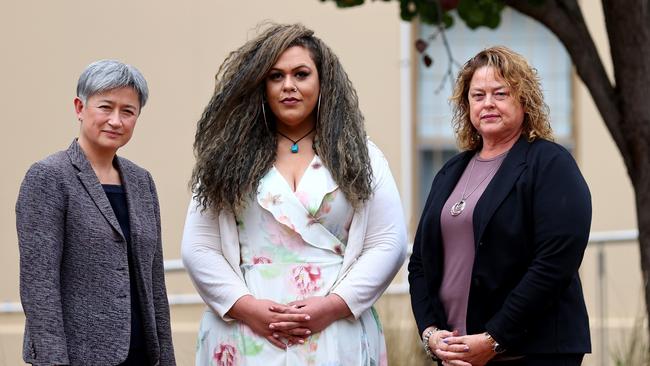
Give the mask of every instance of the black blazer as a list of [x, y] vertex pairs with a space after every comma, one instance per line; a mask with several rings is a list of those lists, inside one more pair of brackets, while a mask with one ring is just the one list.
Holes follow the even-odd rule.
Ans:
[[[20, 252], [20, 295], [26, 318], [23, 354], [25, 362], [35, 365], [115, 365], [124, 361], [129, 351], [130, 329], [130, 279], [125, 238], [105, 192], [76, 139], [66, 151], [61, 151], [34, 164], [27, 173], [21, 187], [16, 206], [17, 229]], [[115, 157], [127, 199], [135, 271], [135, 276], [141, 309], [145, 342], [152, 365], [175, 366], [170, 323], [169, 307], [165, 288], [159, 203], [154, 183], [149, 173], [128, 160], [120, 157]]]
[[[473, 216], [473, 223], [476, 252], [472, 271], [467, 314], [467, 334], [475, 334], [487, 331], [512, 354], [567, 353], [587, 353], [591, 350], [588, 319], [578, 272], [588, 240], [591, 220], [591, 202], [589, 190], [572, 156], [562, 146], [546, 140], [538, 139], [531, 143], [522, 137], [513, 146], [477, 204]], [[441, 209], [453, 190], [475, 151], [466, 151], [450, 159], [435, 177], [418, 227], [408, 268], [412, 307], [420, 334], [429, 326], [434, 325], [443, 329], [449, 329], [444, 309], [438, 295], [443, 269], [442, 241], [440, 223]]]

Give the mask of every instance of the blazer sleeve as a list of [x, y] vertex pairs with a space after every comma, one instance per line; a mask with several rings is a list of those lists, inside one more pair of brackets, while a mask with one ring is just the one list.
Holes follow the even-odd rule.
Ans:
[[197, 201], [193, 198], [188, 209], [183, 236], [181, 249], [183, 263], [197, 291], [207, 305], [217, 314], [227, 321], [233, 321], [226, 314], [238, 299], [250, 293], [243, 279], [236, 273], [223, 255], [223, 245], [228, 245], [222, 243], [218, 216], [208, 209], [202, 211]]
[[420, 336], [425, 329], [431, 326], [444, 327], [443, 320], [436, 317], [437, 311], [435, 311], [434, 303], [437, 297], [431, 297], [436, 294], [430, 294], [428, 288], [427, 281], [424, 274], [424, 268], [422, 255], [423, 237], [423, 232], [427, 226], [425, 219], [430, 208], [430, 202], [434, 192], [435, 183], [434, 179], [419, 224], [415, 236], [413, 246], [413, 250], [408, 263], [408, 272], [409, 290], [411, 301], [411, 305]]
[[23, 357], [26, 362], [35, 365], [65, 365], [69, 364], [63, 318], [60, 288], [60, 269], [64, 244], [66, 208], [66, 195], [60, 173], [53, 167], [42, 163], [35, 163], [28, 171], [22, 183], [16, 205], [16, 223], [20, 256], [20, 296], [26, 319], [25, 347]]
[[362, 251], [347, 273], [332, 292], [338, 295], [345, 301], [355, 318], [359, 317], [362, 313], [373, 305], [390, 284], [392, 280], [403, 264], [406, 254], [406, 230], [400, 196], [386, 160], [376, 147], [372, 144], [369, 149], [375, 149], [370, 153], [376, 157], [373, 161], [373, 193], [367, 204], [367, 221]]
[[153, 199], [155, 215], [157, 235], [157, 241], [153, 260], [152, 277], [152, 281], [153, 299], [155, 308], [156, 326], [158, 341], [160, 349], [160, 366], [171, 366], [176, 365], [173, 347], [170, 319], [170, 312], [165, 282], [164, 263], [162, 244], [161, 219], [159, 201], [155, 184], [151, 176], [147, 171], [147, 177], [151, 194]]
[[528, 203], [532, 208], [533, 259], [527, 271], [514, 289], [509, 294], [500, 310], [486, 323], [486, 330], [507, 348], [511, 345], [516, 345], [524, 336], [531, 322], [536, 320], [541, 313], [549, 307], [560, 292], [567, 287], [578, 272], [588, 240], [591, 220], [591, 200], [588, 188], [575, 162], [569, 153], [562, 149], [556, 153], [544, 151], [544, 155], [533, 169], [532, 185]]

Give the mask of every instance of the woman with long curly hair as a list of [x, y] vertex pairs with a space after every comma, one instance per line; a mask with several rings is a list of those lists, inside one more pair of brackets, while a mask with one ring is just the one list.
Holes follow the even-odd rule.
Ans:
[[386, 363], [386, 351], [381, 324], [372, 306], [389, 284], [404, 260], [406, 237], [399, 196], [387, 162], [378, 148], [367, 139], [356, 93], [337, 57], [312, 31], [299, 24], [271, 26], [228, 56], [217, 73], [215, 92], [198, 123], [194, 146], [196, 157], [191, 183], [194, 196], [189, 208], [182, 245], [183, 261], [198, 291], [208, 306], [200, 325], [196, 365], [378, 365]]
[[457, 78], [452, 101], [457, 142], [464, 151], [449, 160], [435, 177], [416, 234], [408, 269], [412, 307], [426, 353], [443, 366], [481, 366], [485, 365], [522, 366], [576, 366], [581, 364], [584, 354], [590, 352], [589, 324], [578, 272], [588, 239], [591, 219], [591, 204], [589, 190], [571, 154], [554, 141], [539, 79], [535, 71], [522, 56], [503, 46], [496, 46], [481, 51], [464, 65]]

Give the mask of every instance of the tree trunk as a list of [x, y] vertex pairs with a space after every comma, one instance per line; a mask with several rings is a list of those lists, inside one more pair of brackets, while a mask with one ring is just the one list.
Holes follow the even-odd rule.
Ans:
[[[650, 4], [643, 0], [602, 0], [614, 72], [614, 86], [608, 79], [592, 38], [588, 31], [577, 0], [547, 0], [542, 6], [533, 6], [526, 0], [505, 0], [509, 6], [539, 21], [559, 37], [570, 55], [578, 73], [590, 92], [598, 109], [622, 156], [635, 191], [642, 273], [645, 292], [646, 312], [650, 317], [650, 105], [648, 89], [650, 85]], [[650, 340], [650, 326], [647, 333]]]
[[[636, 196], [637, 212], [639, 232], [639, 238], [641, 262], [641, 266], [645, 293], [646, 309], [646, 314], [649, 315], [647, 319], [650, 319], [650, 289], [650, 283], [649, 279], [650, 269], [650, 200], [649, 196], [650, 188], [650, 181], [646, 175], [645, 180], [634, 185]], [[640, 167], [646, 171], [650, 171], [650, 163], [646, 162], [645, 167]], [[648, 339], [650, 339], [650, 328], [648, 331]], [[650, 352], [650, 346], [648, 351]]]
[[[646, 0], [603, 0], [603, 6], [609, 39], [619, 100], [619, 107], [622, 115], [621, 127], [628, 149], [628, 155], [624, 156], [628, 166], [628, 170], [635, 192], [643, 282], [645, 291], [646, 313], [650, 315], [650, 143], [650, 104], [647, 99], [650, 81], [650, 5]], [[650, 340], [650, 327], [647, 334]]]

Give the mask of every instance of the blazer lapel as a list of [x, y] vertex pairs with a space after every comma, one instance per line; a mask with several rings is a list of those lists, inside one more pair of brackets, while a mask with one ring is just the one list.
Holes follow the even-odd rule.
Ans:
[[526, 166], [526, 155], [530, 146], [530, 144], [522, 135], [508, 153], [501, 166], [487, 187], [476, 205], [473, 216], [473, 220], [475, 244], [478, 244], [488, 223], [496, 210], [509, 193]]
[[75, 139], [67, 150], [67, 153], [73, 166], [79, 170], [78, 177], [91, 198], [102, 214], [109, 223], [120, 235], [124, 236], [108, 199], [95, 173], [76, 139]]
[[124, 164], [120, 158], [116, 156], [115, 160], [119, 171], [123, 187], [125, 192], [129, 216], [130, 234], [130, 239], [133, 253], [137, 253], [136, 248], [139, 248], [136, 244], [137, 240], [137, 236], [139, 232], [138, 227], [140, 223], [139, 220], [138, 208], [140, 207], [139, 201], [140, 197], [146, 197], [139, 192], [139, 191], [144, 183], [139, 182], [138, 176], [129, 164]]

